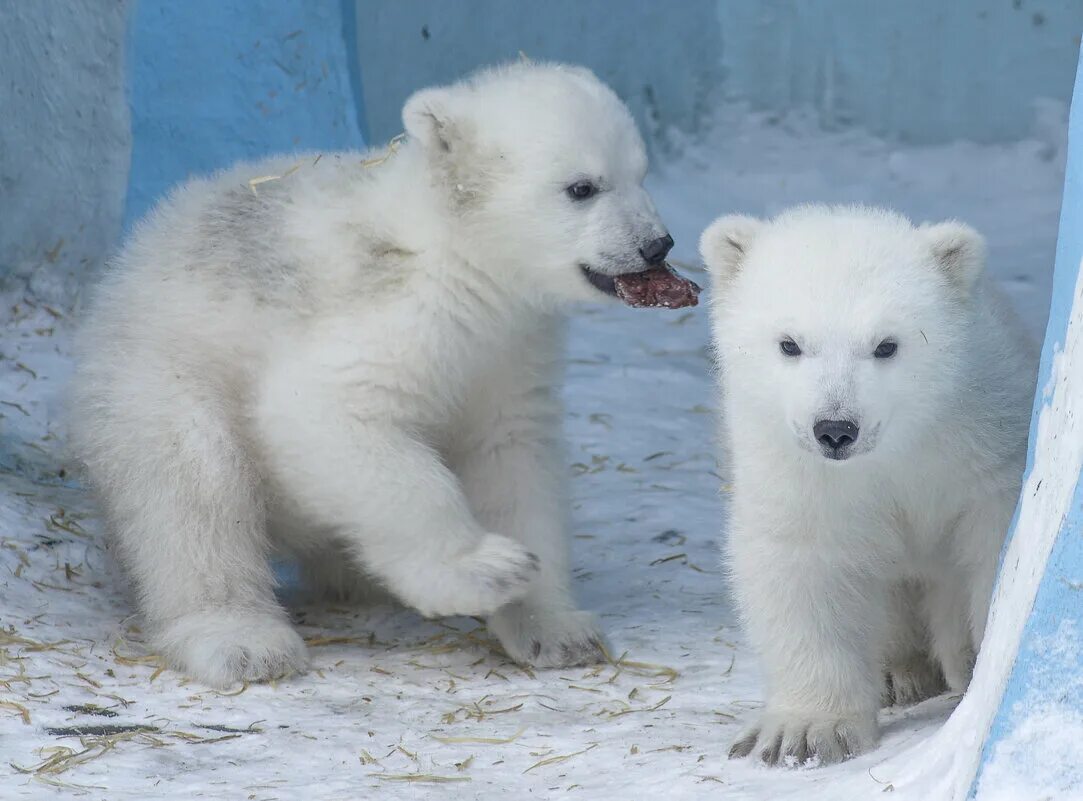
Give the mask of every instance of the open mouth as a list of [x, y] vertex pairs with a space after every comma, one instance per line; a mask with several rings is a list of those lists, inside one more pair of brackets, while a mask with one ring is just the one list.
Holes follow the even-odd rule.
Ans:
[[595, 271], [583, 264], [580, 264], [580, 269], [590, 284], [602, 292], [613, 297], [617, 297], [616, 282], [615, 277], [603, 274]]
[[582, 263], [579, 267], [587, 280], [599, 291], [619, 299], [631, 307], [640, 308], [658, 307], [675, 309], [698, 305], [700, 287], [677, 273], [667, 264], [663, 263], [638, 272], [623, 273], [613, 276], [597, 272]]

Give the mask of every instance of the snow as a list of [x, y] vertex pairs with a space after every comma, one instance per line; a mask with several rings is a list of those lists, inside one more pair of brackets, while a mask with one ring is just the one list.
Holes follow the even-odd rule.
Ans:
[[[1048, 642], [1039, 643], [1033, 658], [1040, 667], [1039, 684], [1043, 689], [1034, 690], [1012, 710], [1016, 723], [1010, 735], [996, 745], [978, 785], [975, 801], [1018, 801], [1031, 798], [1066, 799], [1079, 797], [1079, 788], [1083, 787], [1083, 715], [1066, 703], [1067, 698], [1083, 696], [1083, 676], [1078, 672], [1083, 655], [1074, 621], [1063, 620], [1055, 637]], [[1047, 675], [1053, 680], [1048, 686], [1040, 679]]]
[[[958, 744], [981, 736], [973, 724], [993, 712], [993, 662], [1001, 669], [1033, 575], [1017, 573], [999, 587], [1003, 611], [991, 622], [1008, 644], [980, 662], [975, 691], [943, 730], [957, 698], [942, 697], [906, 710], [884, 710], [882, 748], [838, 767], [783, 772], [725, 759], [730, 741], [762, 702], [757, 665], [735, 623], [717, 557], [722, 501], [715, 452], [714, 400], [704, 309], [669, 313], [608, 306], [581, 310], [571, 324], [566, 400], [576, 584], [582, 604], [598, 613], [621, 665], [531, 673], [506, 661], [473, 619], [426, 621], [406, 610], [294, 606], [298, 626], [312, 646], [312, 670], [306, 675], [220, 694], [161, 670], [141, 646], [138, 622], [103, 547], [101, 522], [88, 496], [64, 474], [61, 398], [71, 335], [69, 315], [9, 294], [0, 350], [0, 624], [0, 797], [36, 799], [81, 794], [89, 798], [354, 798], [375, 792], [392, 801], [438, 794], [461, 799], [518, 798], [816, 799], [939, 798], [927, 771], [961, 777], [966, 765], [951, 766]], [[722, 110], [711, 134], [694, 140], [673, 133], [649, 185], [677, 241], [676, 261], [694, 264], [697, 235], [715, 215], [728, 212], [771, 213], [803, 200], [858, 201], [891, 205], [925, 220], [956, 216], [974, 224], [989, 237], [991, 268], [1037, 335], [1045, 325], [1063, 168], [1063, 108], [1026, 143], [905, 148], [856, 131], [820, 132], [801, 116], [772, 120], [735, 107]]]

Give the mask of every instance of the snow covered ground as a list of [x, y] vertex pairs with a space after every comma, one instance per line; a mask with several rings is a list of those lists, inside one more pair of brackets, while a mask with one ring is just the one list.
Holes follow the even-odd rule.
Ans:
[[[888, 757], [931, 737], [959, 699], [943, 697], [906, 710], [884, 710], [882, 748], [844, 765], [819, 770], [779, 771], [725, 759], [730, 740], [762, 703], [757, 665], [733, 619], [717, 558], [721, 503], [705, 312], [636, 312], [615, 306], [584, 309], [571, 324], [567, 390], [568, 469], [572, 488], [576, 585], [584, 606], [596, 610], [609, 634], [615, 665], [534, 673], [509, 663], [474, 619], [426, 621], [406, 610], [296, 607], [296, 621], [312, 648], [312, 671], [277, 683], [213, 692], [160, 667], [141, 645], [139, 627], [103, 548], [101, 525], [92, 503], [64, 471], [59, 397], [68, 369], [69, 315], [9, 295], [0, 348], [0, 798], [47, 798], [77, 793], [100, 799], [201, 798], [473, 798], [861, 799], [889, 792], [899, 763]], [[800, 117], [773, 120], [729, 108], [703, 141], [672, 136], [672, 156], [662, 158], [649, 183], [677, 241], [675, 260], [694, 264], [697, 235], [715, 215], [726, 212], [772, 213], [794, 203], [815, 200], [888, 204], [925, 220], [956, 216], [975, 224], [990, 240], [990, 267], [1038, 336], [1044, 327], [1063, 173], [1063, 109], [1044, 108], [1034, 140], [1007, 146], [900, 147], [857, 132], [819, 133]]]

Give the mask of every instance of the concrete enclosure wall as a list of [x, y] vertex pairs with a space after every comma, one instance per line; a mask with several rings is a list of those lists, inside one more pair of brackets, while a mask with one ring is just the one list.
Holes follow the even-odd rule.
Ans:
[[825, 126], [858, 124], [878, 133], [918, 142], [943, 142], [961, 138], [984, 142], [1013, 140], [1027, 135], [1035, 121], [1035, 99], [1069, 100], [1083, 21], [1083, 4], [1077, 0], [910, 0], [904, 4], [861, 0], [684, 0], [675, 4], [649, 0], [553, 0], [532, 4], [493, 0], [458, 0], [454, 3], [429, 0], [358, 0], [359, 40], [369, 127], [374, 143], [400, 131], [399, 110], [408, 93], [421, 86], [452, 80], [480, 65], [515, 58], [520, 50], [533, 58], [577, 61], [592, 68], [627, 100], [648, 134], [667, 124], [693, 131], [720, 99], [748, 102], [752, 107], [781, 113], [796, 107], [811, 107]]
[[628, 102], [644, 130], [650, 132], [665, 124], [692, 130], [703, 120], [708, 96], [721, 79], [719, 27], [714, 21], [715, 0], [683, 0], [675, 5], [641, 0], [604, 1], [560, 0], [532, 3], [468, 0], [444, 3], [427, 0], [358, 0], [358, 38], [370, 141], [381, 142], [401, 131], [400, 113], [404, 100], [417, 88], [452, 81], [480, 66], [516, 59], [521, 52], [533, 59], [569, 61], [590, 67]]
[[144, 0], [135, 6], [129, 27], [128, 50], [130, 64], [128, 81], [132, 118], [133, 143], [126, 223], [140, 218], [163, 192], [193, 173], [208, 173], [239, 160], [293, 150], [361, 147], [357, 61], [346, 41], [353, 38], [353, 3], [336, 0], [303, 3], [274, 0], [189, 0], [181, 3], [162, 0]]
[[66, 296], [87, 267], [95, 266], [118, 236], [127, 182], [130, 142], [128, 106], [125, 101], [125, 47], [126, 3], [97, 0], [69, 0], [65, 2], [27, 2], [0, 0], [0, 285], [14, 281], [29, 282], [35, 294], [53, 299]]
[[748, 100], [753, 106], [781, 112], [796, 106], [812, 107], [826, 127], [855, 123], [878, 133], [922, 143], [967, 139], [984, 143], [1025, 138], [1035, 122], [1035, 99], [1070, 100], [1083, 20], [1083, 3], [1074, 0], [962, 0], [891, 3], [845, 0], [794, 2], [790, 0], [718, 0], [718, 23], [722, 32], [721, 58], [725, 73], [724, 90], [726, 97]]

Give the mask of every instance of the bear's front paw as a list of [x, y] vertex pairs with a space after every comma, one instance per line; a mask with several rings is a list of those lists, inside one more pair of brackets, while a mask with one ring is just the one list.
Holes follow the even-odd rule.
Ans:
[[564, 609], [538, 607], [526, 602], [518, 602], [500, 609], [487, 621], [489, 630], [497, 637], [510, 657], [519, 663], [541, 668], [566, 667], [601, 663], [607, 661], [604, 641], [593, 615], [588, 612]]
[[439, 572], [426, 583], [416, 584], [412, 593], [403, 595], [404, 600], [426, 616], [451, 615], [481, 616], [491, 614], [505, 605], [521, 599], [528, 591], [540, 568], [539, 558], [510, 537], [491, 533], [483, 536], [474, 547], [449, 564], [441, 564]]
[[240, 681], [265, 681], [304, 671], [308, 663], [307, 649], [302, 639], [280, 612], [238, 612], [223, 608], [191, 613], [178, 618], [160, 630], [155, 642], [170, 665], [200, 682], [223, 689]]
[[764, 714], [758, 724], [745, 732], [734, 742], [729, 753], [730, 759], [746, 757], [751, 754], [767, 765], [780, 765], [785, 767], [818, 766], [839, 762], [869, 750], [877, 743], [878, 735], [875, 713], [858, 713], [847, 715], [813, 712], [809, 713], [791, 712], [769, 712]]
[[881, 706], [908, 706], [936, 696], [947, 691], [948, 687], [940, 667], [923, 654], [914, 654], [912, 658], [897, 661], [888, 665], [885, 676], [885, 685], [881, 699]]

